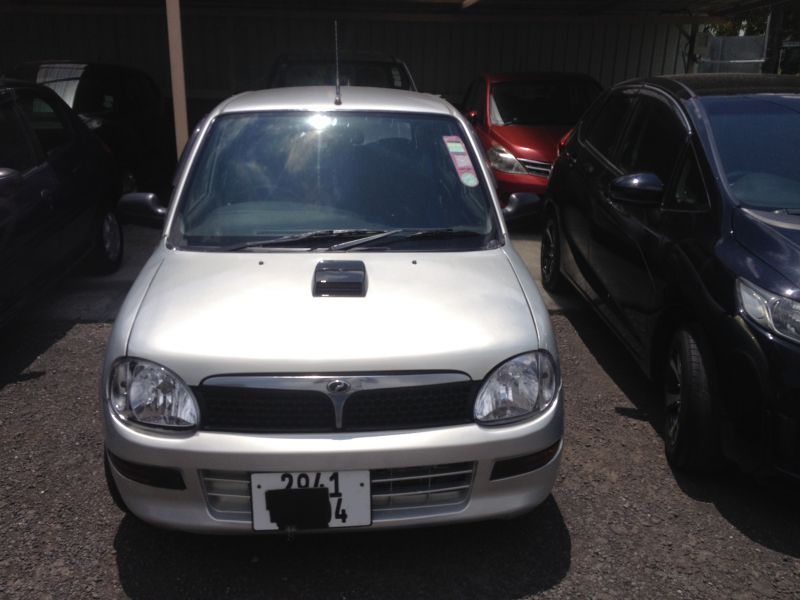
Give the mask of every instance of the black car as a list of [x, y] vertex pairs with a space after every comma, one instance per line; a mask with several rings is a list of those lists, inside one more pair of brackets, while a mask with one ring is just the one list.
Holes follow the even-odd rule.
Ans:
[[666, 415], [664, 432], [667, 457], [674, 466], [699, 469], [713, 467], [725, 456], [750, 467], [767, 463], [789, 473], [800, 474], [800, 169], [797, 153], [800, 142], [800, 78], [764, 75], [692, 75], [631, 81], [616, 86], [593, 104], [562, 149], [552, 172], [542, 243], [542, 278], [545, 289], [556, 290], [565, 278], [579, 290], [633, 354], [639, 365], [663, 387]]
[[46, 85], [55, 91], [109, 147], [124, 177], [125, 191], [146, 190], [166, 194], [169, 190], [169, 182], [176, 163], [173, 129], [163, 96], [154, 81], [144, 72], [127, 66], [61, 61], [47, 61], [23, 64], [9, 71], [6, 76]]
[[[379, 87], [416, 91], [416, 86], [406, 64], [393, 56], [375, 53], [360, 53], [340, 52], [339, 57], [339, 74], [340, 84], [344, 86], [356, 86]], [[304, 54], [285, 54], [278, 57], [273, 66], [267, 82], [268, 88], [320, 85], [334, 85], [336, 80], [336, 70], [335, 55], [329, 54], [302, 53]]]
[[97, 272], [111, 272], [119, 266], [122, 256], [122, 232], [114, 210], [120, 191], [119, 178], [111, 157], [96, 137], [53, 91], [43, 86], [0, 79], [0, 283], [0, 324], [4, 323], [35, 294], [64, 275], [69, 269], [90, 254]]

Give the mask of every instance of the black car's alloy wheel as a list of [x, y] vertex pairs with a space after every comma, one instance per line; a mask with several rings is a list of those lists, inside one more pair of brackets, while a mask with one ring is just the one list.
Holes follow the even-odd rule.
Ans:
[[707, 470], [719, 465], [719, 448], [718, 429], [713, 409], [712, 392], [713, 388], [708, 360], [700, 348], [700, 336], [689, 328], [680, 328], [673, 336], [667, 352], [663, 377], [663, 388], [665, 407], [664, 439], [667, 458], [674, 467], [689, 470]]
[[558, 222], [554, 214], [549, 214], [546, 219], [541, 241], [540, 263], [542, 284], [547, 291], [553, 292], [558, 291], [561, 285], [561, 270], [560, 243]]

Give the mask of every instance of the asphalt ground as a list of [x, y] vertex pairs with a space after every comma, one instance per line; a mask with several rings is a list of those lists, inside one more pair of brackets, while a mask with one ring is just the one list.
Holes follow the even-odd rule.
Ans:
[[[102, 437], [98, 391], [100, 365], [116, 309], [158, 236], [151, 231], [128, 227], [124, 268], [110, 278], [95, 278], [77, 272], [0, 334], [0, 533], [0, 598], [421, 598], [633, 598], [800, 598], [800, 490], [795, 483], [780, 479], [758, 481], [733, 471], [705, 477], [672, 472], [663, 455], [658, 395], [611, 334], [573, 293], [546, 299], [559, 343], [567, 406], [567, 431], [564, 460], [551, 498], [530, 514], [511, 520], [407, 531], [284, 537], [205, 537], [155, 529], [119, 512], [106, 493], [102, 465]], [[517, 233], [513, 242], [538, 278], [538, 233]]]

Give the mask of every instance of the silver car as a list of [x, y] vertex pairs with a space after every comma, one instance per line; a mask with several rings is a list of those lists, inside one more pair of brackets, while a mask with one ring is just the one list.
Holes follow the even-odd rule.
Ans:
[[[247, 93], [226, 100], [205, 119], [186, 148], [167, 215], [152, 194], [128, 194], [119, 205], [128, 216], [163, 220], [163, 236], [129, 293], [114, 326], [104, 364], [102, 390], [108, 485], [118, 505], [148, 523], [195, 532], [230, 533], [421, 526], [519, 515], [542, 503], [550, 494], [561, 459], [564, 403], [556, 343], [548, 314], [525, 264], [511, 247], [488, 167], [470, 126], [449, 103], [428, 94], [372, 88], [345, 88], [339, 102], [332, 87], [310, 87]], [[516, 203], [533, 204], [536, 197], [519, 195]]]

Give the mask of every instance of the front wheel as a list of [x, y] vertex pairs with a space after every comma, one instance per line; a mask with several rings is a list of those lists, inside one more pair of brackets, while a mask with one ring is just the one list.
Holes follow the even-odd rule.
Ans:
[[100, 274], [108, 274], [117, 270], [121, 263], [123, 255], [123, 231], [116, 214], [113, 210], [107, 209], [98, 223], [92, 259], [94, 270]]
[[554, 214], [550, 213], [546, 218], [541, 240], [540, 263], [542, 285], [548, 292], [557, 292], [562, 286], [561, 263], [560, 235], [557, 218]]
[[674, 334], [668, 348], [664, 367], [663, 386], [665, 409], [665, 421], [664, 432], [666, 456], [670, 464], [679, 469], [699, 471], [710, 470], [718, 466], [720, 459], [720, 445], [718, 427], [713, 408], [713, 384], [708, 355], [702, 351], [701, 336], [690, 328], [680, 328]]

